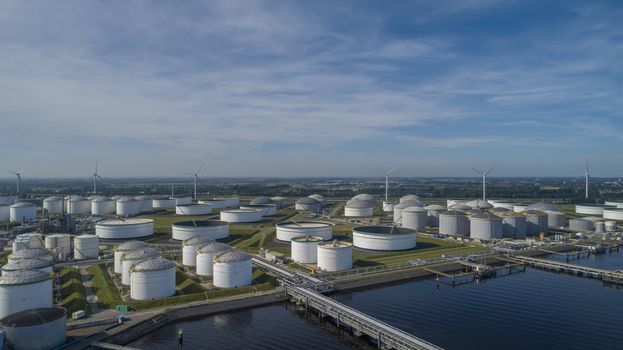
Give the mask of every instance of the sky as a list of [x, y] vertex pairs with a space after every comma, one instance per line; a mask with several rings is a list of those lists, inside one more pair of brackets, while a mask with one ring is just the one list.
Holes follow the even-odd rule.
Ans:
[[499, 166], [491, 176], [582, 176], [586, 156], [594, 177], [623, 177], [623, 3], [619, 1], [473, 0], [441, 1], [122, 1], [9, 1], [0, 1], [0, 176], [10, 176], [6, 170], [22, 170], [26, 177], [89, 177], [97, 159], [101, 176], [180, 176], [206, 163], [201, 176], [380, 176], [396, 165], [395, 176], [475, 176], [469, 167], [484, 168]]

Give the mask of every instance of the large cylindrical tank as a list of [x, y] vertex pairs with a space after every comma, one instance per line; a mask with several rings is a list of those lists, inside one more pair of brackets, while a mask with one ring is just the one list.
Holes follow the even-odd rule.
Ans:
[[154, 220], [141, 218], [130, 218], [125, 220], [119, 219], [110, 219], [102, 220], [97, 222], [95, 232], [100, 238], [109, 239], [128, 239], [149, 236], [154, 233]]
[[557, 229], [564, 228], [566, 225], [566, 216], [564, 213], [556, 211], [546, 211], [546, 213], [548, 217], [548, 227], [553, 229]]
[[603, 217], [606, 219], [612, 220], [623, 221], [623, 209], [619, 208], [611, 208], [609, 209], [604, 209], [603, 212]]
[[526, 216], [520, 213], [515, 213], [514, 210], [506, 213], [502, 214], [503, 222], [503, 237], [512, 238], [525, 238], [527, 231], [527, 220]]
[[428, 212], [428, 226], [433, 227], [438, 227], [439, 225], [439, 214], [448, 210], [444, 207], [439, 205], [433, 205], [435, 204], [424, 207]]
[[74, 195], [66, 197], [67, 214], [89, 214], [91, 209], [91, 205], [90, 201], [86, 198], [79, 196]]
[[16, 270], [18, 271], [4, 272], [0, 278], [0, 319], [21, 311], [43, 307], [52, 307], [52, 281], [49, 273], [44, 272], [37, 270]]
[[53, 272], [54, 263], [52, 261], [39, 259], [23, 259], [10, 262], [2, 266], [2, 272], [10, 272], [20, 270], [39, 270], [43, 272], [49, 273]]
[[6, 222], [10, 221], [10, 205], [8, 204], [0, 204], [0, 222]]
[[187, 205], [192, 204], [192, 197], [188, 196], [183, 196], [173, 196], [170, 198], [175, 200], [175, 204], [176, 206], [181, 205]]
[[227, 206], [227, 201], [224, 199], [206, 199], [202, 200], [199, 200], [198, 203], [212, 206], [212, 208], [221, 209], [226, 208]]
[[322, 237], [308, 236], [299, 236], [291, 238], [291, 259], [298, 263], [308, 264], [312, 264], [317, 262], [317, 248], [318, 244], [324, 240]]
[[210, 205], [202, 204], [188, 204], [184, 205], [176, 205], [176, 215], [206, 215], [212, 213], [212, 208]]
[[183, 241], [182, 246], [182, 257], [183, 257], [182, 261], [183, 265], [188, 266], [196, 266], [196, 257], [197, 253], [196, 250], [200, 247], [210, 243], [215, 242], [208, 237], [196, 236], [195, 237], [189, 238]]
[[418, 195], [410, 194], [404, 196], [399, 199], [399, 203], [406, 203], [411, 205], [409, 206], [416, 206], [423, 207], [426, 205], [425, 204]]
[[393, 220], [395, 224], [401, 224], [402, 222], [402, 210], [409, 207], [413, 207], [410, 203], [406, 202], [402, 202], [393, 206]]
[[122, 284], [126, 285], [130, 285], [130, 272], [131, 267], [140, 262], [144, 260], [161, 257], [161, 253], [157, 250], [149, 248], [145, 248], [126, 253], [121, 256], [122, 268]]
[[342, 242], [335, 240], [334, 241], [319, 243], [317, 249], [317, 267], [322, 270], [327, 271], [338, 271], [352, 269], [352, 245], [347, 242]]
[[29, 202], [19, 202], [10, 206], [10, 221], [20, 223], [28, 222], [36, 219], [36, 205]]
[[220, 288], [232, 288], [249, 285], [252, 283], [252, 259], [250, 255], [241, 251], [231, 250], [222, 253], [214, 257], [213, 266], [213, 286]]
[[623, 201], [606, 201], [603, 203], [607, 206], [614, 207], [618, 208], [623, 209]]
[[158, 209], [172, 209], [176, 207], [176, 200], [168, 197], [163, 197], [165, 198], [154, 198], [152, 201], [153, 208]]
[[321, 203], [317, 200], [313, 198], [309, 197], [305, 197], [301, 198], [295, 202], [295, 210], [300, 211], [316, 211], [320, 210], [321, 206]]
[[274, 203], [270, 197], [266, 196], [260, 196], [251, 200], [249, 204], [252, 205], [275, 204]]
[[114, 214], [116, 211], [116, 202], [110, 198], [104, 197], [98, 197], [91, 200], [91, 213], [94, 215], [101, 215]]
[[250, 204], [248, 205], [242, 205], [241, 204], [240, 209], [245, 210], [251, 210], [258, 209], [262, 211], [261, 215], [264, 216], [272, 216], [276, 215], [276, 210], [277, 212], [276, 205], [274, 204]]
[[383, 201], [382, 204], [383, 211], [387, 213], [392, 213], [395, 205], [397, 205], [397, 202], [391, 201]]
[[66, 309], [58, 307], [50, 307], [38, 308], [22, 311], [3, 318], [0, 323], [5, 332], [7, 345], [10, 349], [17, 350], [48, 350], [55, 349], [65, 344], [66, 340]]
[[240, 223], [257, 222], [262, 221], [262, 210], [258, 209], [234, 209], [230, 210], [222, 210], [220, 213], [220, 220], [232, 223]]
[[412, 249], [416, 247], [417, 232], [412, 229], [402, 227], [390, 226], [361, 226], [353, 228], [352, 234], [353, 236], [353, 245], [358, 248], [383, 251], [395, 251]]
[[132, 240], [134, 241], [128, 241], [115, 247], [114, 250], [114, 272], [118, 274], [122, 274], [122, 263], [121, 259], [124, 254], [134, 251], [146, 248], [148, 244], [142, 241], [138, 241]]
[[176, 281], [175, 274], [176, 272], [174, 263], [161, 257], [141, 261], [130, 268], [130, 297], [135, 300], [154, 300], [174, 295], [176, 290]]
[[74, 259], [78, 260], [87, 259], [96, 259], [99, 255], [99, 237], [96, 235], [87, 234], [83, 235], [77, 236], [74, 239]]
[[541, 211], [535, 210], [528, 210], [523, 213], [527, 216], [527, 236], [534, 236], [540, 233], [548, 234], [548, 218], [547, 214]]
[[45, 248], [51, 250], [56, 249], [60, 249], [64, 253], [68, 255], [71, 253], [71, 238], [69, 234], [51, 234], [45, 237]]
[[34, 248], [30, 249], [23, 249], [13, 253], [8, 256], [8, 261], [11, 262], [16, 260], [25, 259], [32, 259], [30, 258], [38, 259], [42, 259], [52, 261], [53, 259], [52, 254], [51, 256], [50, 251], [44, 248]]
[[578, 214], [601, 216], [603, 215], [603, 210], [606, 209], [613, 209], [617, 207], [597, 204], [577, 204], [575, 208], [575, 212]]
[[136, 196], [135, 199], [141, 202], [140, 207], [140, 211], [141, 213], [145, 213], [152, 212], [153, 210], [153, 201], [152, 197], [144, 195], [140, 195], [142, 196]]
[[574, 219], [570, 219], [569, 222], [569, 230], [574, 231], [587, 231], [591, 232], [595, 230], [594, 222], [590, 220], [582, 218], [576, 218]]
[[228, 222], [217, 220], [196, 220], [194, 221], [183, 221], [172, 224], [172, 238], [176, 240], [185, 240], [197, 236], [205, 237], [214, 240], [223, 239], [229, 237], [229, 230], [230, 226]]
[[328, 222], [302, 221], [300, 222], [289, 221], [276, 224], [276, 238], [281, 241], [289, 242], [292, 238], [302, 236], [311, 236], [320, 237], [324, 240], [332, 239], [333, 224]]
[[428, 217], [428, 211], [421, 207], [408, 207], [403, 209], [402, 210], [402, 227], [417, 230], [423, 229], [427, 225]]
[[490, 240], [496, 238], [503, 238], [503, 230], [502, 219], [494, 214], [486, 213], [480, 213], [469, 216], [470, 224], [470, 238], [474, 239], [485, 240]]
[[129, 217], [139, 215], [142, 204], [142, 201], [139, 201], [133, 198], [122, 198], [116, 201], [116, 213], [118, 216]]
[[23, 234], [17, 235], [13, 243], [13, 252], [15, 252], [24, 249], [40, 248], [44, 248], [44, 242], [42, 234], [36, 233], [27, 233]]
[[63, 198], [58, 196], [54, 196], [46, 198], [43, 201], [43, 208], [47, 210], [49, 214], [59, 214], [63, 212]]
[[439, 234], [445, 234], [455, 236], [468, 236], [470, 227], [469, 221], [465, 213], [460, 211], [455, 211], [451, 211], [443, 212], [439, 214]]
[[196, 263], [196, 274], [202, 276], [213, 276], [213, 260], [215, 256], [232, 249], [233, 248], [228, 245], [216, 242], [213, 242], [197, 248]]

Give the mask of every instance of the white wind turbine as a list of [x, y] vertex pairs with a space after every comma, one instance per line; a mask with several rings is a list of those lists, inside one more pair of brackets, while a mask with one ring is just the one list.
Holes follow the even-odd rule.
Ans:
[[471, 169], [482, 176], [482, 185], [483, 197], [483, 201], [486, 201], [486, 176], [494, 170], [497, 166], [495, 166], [484, 172], [480, 170], [473, 168], [469, 168]]
[[205, 163], [203, 163], [199, 169], [194, 173], [185, 173], [194, 177], [194, 197], [192, 198], [196, 199], [197, 197], [197, 184], [198, 176], [201, 171], [205, 165]]
[[394, 167], [386, 173], [385, 174], [385, 202], [388, 202], [388, 193], [389, 175], [399, 168], [398, 167]]
[[588, 199], [589, 195], [589, 180], [590, 176], [588, 162], [588, 158], [586, 158], [585, 168], [585, 172], [583, 177], [585, 178], [585, 198]]
[[21, 176], [23, 171], [22, 172], [18, 172], [9, 170], [9, 172], [15, 175], [16, 175], [16, 180], [17, 180], [16, 184], [16, 188], [17, 196], [19, 197], [20, 192], [20, 188], [22, 181], [22, 180]]
[[98, 163], [99, 162], [95, 161], [95, 169], [93, 175], [92, 173], [93, 181], [93, 194], [96, 194], [97, 190], [97, 179], [104, 180], [98, 173]]

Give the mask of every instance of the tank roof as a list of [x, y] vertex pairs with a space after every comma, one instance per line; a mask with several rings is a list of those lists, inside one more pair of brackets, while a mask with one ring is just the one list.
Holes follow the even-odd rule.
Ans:
[[317, 199], [310, 197], [302, 197], [296, 201], [296, 204], [318, 204], [320, 203]]
[[182, 242], [183, 246], [197, 246], [204, 245], [209, 243], [214, 242], [214, 240], [204, 236], [195, 236], [185, 240]]
[[331, 227], [335, 225], [333, 224], [328, 222], [318, 221], [302, 221], [298, 222], [292, 221], [285, 221], [287, 222], [283, 222], [276, 224], [276, 226], [286, 228], [308, 229], [312, 229], [324, 227]]
[[323, 196], [319, 194], [313, 194], [307, 197], [315, 199], [320, 202], [324, 202], [325, 200], [324, 196]]
[[352, 247], [352, 244], [348, 242], [333, 240], [334, 241], [323, 242], [318, 244], [319, 248], [332, 249], [339, 249], [348, 248]]
[[463, 203], [458, 203], [451, 206], [450, 207], [451, 210], [471, 210], [472, 208], [472, 207]]
[[49, 255], [49, 251], [47, 249], [43, 248], [26, 248], [28, 249], [23, 249], [13, 253], [9, 255], [8, 259], [18, 259], [35, 258], [43, 256], [47, 256]]
[[464, 203], [472, 208], [487, 209], [493, 208], [493, 205], [490, 203], [486, 201], [479, 199], [475, 200], [474, 200]]
[[175, 264], [171, 261], [161, 257], [156, 257], [158, 258], [153, 258], [142, 261], [134, 265], [131, 269], [131, 271], [136, 272], [157, 271], [170, 269], [175, 267]]
[[369, 194], [363, 193], [364, 194], [359, 194], [351, 198], [354, 199], [366, 201], [376, 201], [375, 197]]
[[98, 197], [91, 200], [93, 202], [110, 202], [114, 201], [113, 199], [106, 197]]
[[421, 201], [421, 199], [419, 196], [412, 194], [408, 194], [410, 195], [406, 195], [400, 198], [399, 201], [400, 202], [417, 201]]
[[31, 258], [27, 258], [29, 259], [24, 259], [16, 260], [7, 263], [7, 264], [1, 267], [3, 271], [28, 270], [34, 270], [43, 268], [48, 267], [53, 265], [53, 261], [38, 259]]
[[229, 225], [229, 223], [225, 221], [217, 220], [191, 220], [187, 221], [184, 221], [176, 222], [172, 224], [173, 226], [192, 227], [210, 227], [225, 226]]
[[216, 253], [225, 251], [233, 249], [232, 247], [226, 244], [217, 242], [212, 242], [198, 248], [196, 253]]
[[455, 216], [466, 216], [466, 213], [462, 211], [452, 210], [450, 210], [443, 213], [440, 213], [440, 215]]
[[502, 219], [498, 216], [494, 214], [487, 212], [479, 212], [481, 213], [476, 213], [470, 216], [470, 218], [473, 218], [485, 220], [500, 220]]
[[254, 205], [263, 204], [273, 204], [273, 200], [269, 197], [265, 196], [260, 196], [255, 198], [250, 201], [250, 204]]
[[345, 203], [346, 208], [372, 208], [376, 205], [370, 201], [358, 199], [354, 198]]
[[98, 239], [98, 236], [93, 234], [81, 234], [83, 235], [76, 236], [75, 235], [74, 240], [80, 240], [87, 239], [89, 240]]
[[446, 210], [446, 208], [440, 205], [434, 204], [430, 205], [427, 206], [423, 208], [430, 211], [437, 211]]
[[145, 242], [136, 240], [130, 240], [132, 241], [127, 241], [115, 247], [114, 251], [125, 252], [135, 250], [148, 246], [149, 245]]
[[235, 262], [251, 260], [251, 255], [248, 254], [248, 253], [237, 250], [229, 250], [218, 255], [214, 258], [214, 262]]
[[5, 327], [22, 327], [33, 326], [50, 322], [66, 316], [66, 309], [59, 307], [53, 307], [51, 308], [37, 308], [23, 311], [12, 314], [0, 320], [0, 324]]
[[14, 270], [12, 271], [4, 271], [0, 277], [0, 285], [17, 285], [35, 283], [47, 280], [51, 278], [49, 273], [44, 272], [39, 270]]
[[291, 240], [291, 241], [303, 243], [315, 243], [320, 242], [324, 240], [322, 237], [308, 235], [306, 236], [301, 236], [293, 237]]
[[121, 258], [121, 260], [138, 260], [161, 256], [161, 252], [157, 250], [150, 248], [144, 248], [142, 249], [141, 249], [130, 251], [124, 254]]
[[424, 207], [414, 206], [410, 206], [405, 208], [401, 211], [406, 212], [427, 212], [427, 209], [423, 208]]
[[257, 213], [262, 212], [262, 210], [257, 208], [252, 208], [254, 209], [248, 208], [250, 209], [236, 209], [222, 210], [221, 213]]
[[391, 226], [360, 226], [353, 228], [353, 233], [355, 232], [365, 234], [391, 235], [414, 234], [418, 232], [413, 229], [403, 227]]
[[101, 220], [96, 223], [96, 225], [109, 226], [114, 226], [135, 225], [150, 223], [152, 223], [155, 221], [153, 219], [139, 218], [129, 218], [125, 219], [118, 218], [114, 219], [107, 219]]
[[13, 204], [9, 207], [12, 208], [29, 207], [36, 207], [36, 205], [32, 203], [28, 202], [19, 202], [14, 204]]
[[63, 197], [59, 196], [51, 196], [46, 198], [45, 197], [44, 202], [47, 201], [59, 201], [63, 200]]
[[178, 204], [175, 206], [180, 207], [211, 207], [211, 205], [207, 204], [198, 204], [193, 203], [189, 204]]

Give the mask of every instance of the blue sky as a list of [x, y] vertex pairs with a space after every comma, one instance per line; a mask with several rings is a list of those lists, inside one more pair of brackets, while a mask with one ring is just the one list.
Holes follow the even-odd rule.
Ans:
[[486, 0], [433, 1], [226, 1], [63, 1], [59, 2], [5, 1], [0, 3], [0, 156], [6, 169], [23, 169], [28, 176], [88, 176], [98, 158], [103, 176], [178, 176], [207, 162], [203, 176], [375, 176], [398, 164], [397, 176], [470, 176], [469, 166], [484, 168], [498, 164], [497, 176], [581, 176], [585, 156], [590, 158], [593, 175], [623, 177], [623, 7], [619, 1], [508, 1]]

